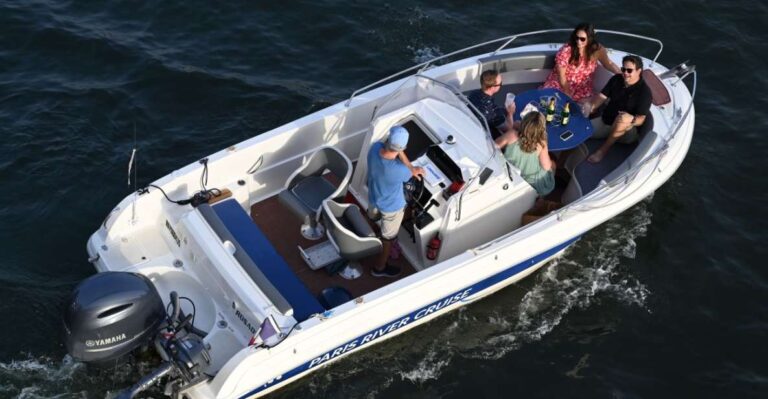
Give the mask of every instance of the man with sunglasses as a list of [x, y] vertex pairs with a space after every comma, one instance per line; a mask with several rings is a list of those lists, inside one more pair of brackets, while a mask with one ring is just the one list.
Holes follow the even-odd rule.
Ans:
[[593, 133], [593, 138], [607, 138], [602, 146], [587, 158], [589, 162], [596, 163], [601, 161], [615, 142], [630, 143], [637, 141], [638, 137], [637, 127], [642, 126], [650, 110], [652, 96], [649, 88], [641, 77], [643, 66], [642, 60], [636, 55], [626, 55], [622, 60], [622, 73], [612, 77], [599, 94], [593, 96], [591, 101], [592, 109], [596, 109], [607, 100], [609, 100], [601, 116], [596, 118], [592, 119]]
[[493, 96], [500, 91], [502, 84], [502, 79], [500, 74], [495, 70], [487, 70], [482, 73], [480, 77], [481, 83], [481, 89], [470, 94], [467, 98], [477, 109], [487, 121], [493, 139], [495, 139], [503, 134], [506, 129], [505, 123], [507, 120], [512, 121], [515, 108], [514, 104], [506, 110], [495, 103]]

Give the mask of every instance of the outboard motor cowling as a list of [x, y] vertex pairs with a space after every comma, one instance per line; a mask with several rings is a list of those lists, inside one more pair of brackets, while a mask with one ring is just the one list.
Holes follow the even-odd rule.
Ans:
[[87, 278], [76, 287], [71, 296], [64, 313], [64, 325], [65, 341], [68, 353], [79, 361], [99, 363], [116, 359], [149, 342], [158, 331], [166, 316], [164, 305], [156, 289], [148, 278], [140, 274], [124, 272], [103, 272]]

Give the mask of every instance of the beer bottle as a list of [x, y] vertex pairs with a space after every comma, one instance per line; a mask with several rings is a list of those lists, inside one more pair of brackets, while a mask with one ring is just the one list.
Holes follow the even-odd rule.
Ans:
[[561, 114], [561, 124], [564, 126], [568, 124], [569, 122], [570, 112], [569, 107], [569, 103], [566, 103]]
[[553, 96], [550, 100], [549, 104], [546, 111], [546, 122], [552, 122], [554, 117], [555, 111], [555, 100]]

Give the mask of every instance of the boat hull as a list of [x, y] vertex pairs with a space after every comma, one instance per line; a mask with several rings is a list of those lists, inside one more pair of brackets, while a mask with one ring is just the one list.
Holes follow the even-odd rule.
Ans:
[[[262, 396], [360, 349], [369, 347], [493, 293], [530, 275], [566, 249], [588, 231], [643, 200], [670, 178], [682, 162], [692, 139], [694, 118], [692, 110], [678, 126], [673, 122], [663, 125], [665, 114], [681, 113], [673, 107], [656, 114], [659, 130], [676, 128], [676, 134], [668, 139], [665, 152], [642, 164], [632, 165], [631, 176], [606, 183], [587, 195], [542, 219], [452, 257], [302, 322], [281, 343], [271, 348], [246, 347], [236, 330], [229, 335], [241, 345], [210, 380], [187, 388], [181, 392], [191, 398], [241, 398]], [[239, 170], [251, 175], [243, 185], [236, 182], [243, 176], [234, 174], [211, 182], [212, 186], [227, 187], [244, 208], [275, 195], [289, 173], [319, 146], [331, 145], [341, 149], [353, 159], [363, 143], [370, 116], [399, 82], [395, 82], [371, 91], [347, 104], [340, 103], [258, 136], [208, 157], [211, 170]], [[186, 237], [166, 232], [165, 226], [175, 225], [185, 216], [176, 208], [165, 205], [158, 190], [142, 196], [136, 195], [124, 199], [88, 242], [88, 253], [98, 271], [129, 271], [151, 274], [159, 268], [169, 269], [180, 275], [191, 262], [186, 259], [183, 267], [176, 262], [182, 257], [167, 250], [180, 248]], [[462, 91], [477, 84], [467, 76], [479, 76], [478, 61], [487, 54], [431, 69], [423, 73], [444, 81], [457, 81]], [[169, 190], [186, 190], [196, 184], [202, 167], [194, 163], [154, 183]], [[210, 325], [236, 325], [240, 322], [230, 314], [229, 303], [210, 302]], [[194, 282], [191, 273], [187, 287], [205, 293], [208, 283], [199, 277]], [[545, 46], [507, 52], [542, 50]], [[674, 93], [684, 101], [687, 90]], [[529, 74], [544, 75], [540, 70]], [[345, 127], [336, 131], [339, 124]]]
[[388, 320], [384, 323], [352, 339], [330, 348], [323, 353], [313, 357], [304, 359], [303, 363], [286, 372], [273, 376], [264, 384], [245, 393], [230, 396], [243, 399], [262, 397], [291, 383], [342, 358], [399, 335], [457, 309], [481, 299], [523, 279], [541, 268], [554, 258], [559, 256], [579, 238], [576, 237], [522, 262], [513, 265], [497, 273], [412, 310], [396, 318]]

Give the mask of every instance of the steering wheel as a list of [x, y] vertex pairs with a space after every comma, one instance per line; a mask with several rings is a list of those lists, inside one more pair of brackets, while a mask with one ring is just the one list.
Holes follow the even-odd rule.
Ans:
[[418, 177], [412, 176], [408, 181], [403, 184], [403, 189], [407, 205], [414, 208], [414, 205], [418, 204], [418, 200], [422, 195], [424, 191], [424, 182], [423, 178], [419, 179]]

